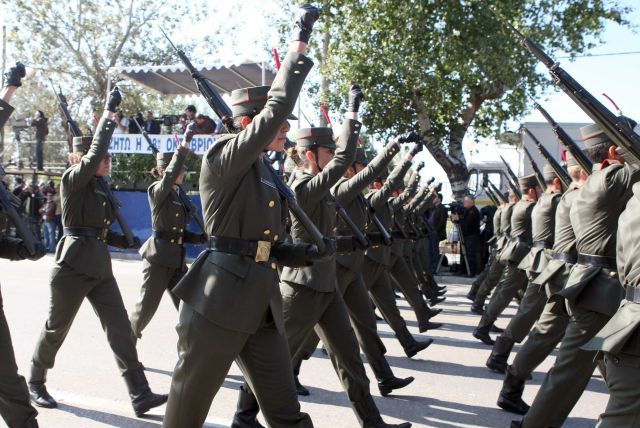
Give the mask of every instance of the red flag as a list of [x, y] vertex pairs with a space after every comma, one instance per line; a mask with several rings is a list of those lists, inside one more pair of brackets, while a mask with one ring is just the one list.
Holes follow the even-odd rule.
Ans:
[[274, 48], [272, 49], [276, 67], [276, 69], [279, 70], [281, 65], [280, 58], [276, 48]]
[[332, 123], [326, 107], [324, 104], [321, 104], [320, 107], [326, 120], [329, 125], [333, 124]]

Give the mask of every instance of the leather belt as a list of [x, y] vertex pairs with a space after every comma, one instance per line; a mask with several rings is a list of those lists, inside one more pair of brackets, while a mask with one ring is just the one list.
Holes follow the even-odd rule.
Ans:
[[109, 230], [109, 228], [85, 227], [77, 226], [79, 227], [64, 227], [63, 232], [64, 236], [83, 237], [90, 237], [95, 238], [99, 240], [106, 241]]
[[577, 256], [567, 253], [562, 252], [558, 252], [553, 255], [552, 259], [556, 260], [560, 260], [566, 263], [573, 264], [575, 264], [577, 260]]
[[539, 241], [534, 241], [532, 245], [533, 248], [537, 248], [550, 249], [552, 248], [552, 245], [547, 242], [548, 241], [541, 240]]
[[218, 236], [210, 236], [209, 241], [209, 248], [213, 251], [228, 253], [252, 258], [257, 262], [266, 262], [270, 261], [271, 241], [254, 241]]
[[640, 288], [629, 286], [626, 287], [625, 295], [625, 299], [628, 301], [635, 303], [640, 303]]
[[184, 234], [179, 232], [165, 231], [161, 231], [153, 230], [153, 237], [172, 243], [179, 244], [183, 243]]
[[510, 239], [515, 242], [517, 242], [521, 244], [525, 244], [526, 245], [531, 246], [531, 241], [527, 239], [518, 236], [516, 237], [511, 237]]
[[577, 257], [577, 263], [585, 265], [589, 265], [597, 267], [612, 269], [617, 269], [616, 260], [614, 257], [583, 254], [580, 253]]

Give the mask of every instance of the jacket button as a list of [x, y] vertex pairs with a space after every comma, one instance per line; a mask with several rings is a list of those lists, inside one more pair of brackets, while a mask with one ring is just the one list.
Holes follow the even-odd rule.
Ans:
[[264, 235], [268, 235], [272, 232], [268, 229], [265, 229], [263, 232]]
[[170, 242], [173, 243], [175, 242], [175, 239], [171, 239]]
[[106, 201], [103, 201], [102, 206], [106, 206]]
[[300, 74], [300, 71], [298, 70], [294, 70], [294, 74]]
[[270, 200], [268, 204], [269, 207], [272, 208], [275, 206], [275, 201], [271, 200]]
[[176, 231], [174, 230], [177, 230], [177, 228], [178, 227], [174, 226], [173, 225], [172, 230]]
[[179, 217], [179, 213], [176, 213], [175, 216], [178, 217]]
[[181, 227], [180, 232], [184, 232], [184, 229], [182, 228]]
[[273, 240], [276, 241], [277, 241], [279, 237], [280, 236], [276, 234], [275, 236], [274, 234]]
[[271, 266], [271, 268], [275, 270], [277, 267], [276, 263], [272, 263]]

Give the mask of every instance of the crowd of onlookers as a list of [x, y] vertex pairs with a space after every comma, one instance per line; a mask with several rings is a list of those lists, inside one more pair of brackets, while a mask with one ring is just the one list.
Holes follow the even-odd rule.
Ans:
[[51, 180], [47, 182], [26, 184], [21, 178], [16, 177], [16, 184], [12, 192], [19, 202], [18, 211], [28, 222], [29, 226], [38, 239], [42, 240], [45, 247], [51, 253], [55, 252], [57, 242], [61, 239], [63, 232], [63, 228], [61, 218], [61, 206], [59, 193], [55, 186], [55, 183]]
[[221, 132], [222, 125], [220, 121], [216, 121], [208, 116], [197, 112], [196, 106], [190, 105], [185, 108], [183, 115], [163, 115], [159, 117], [155, 117], [152, 111], [147, 111], [143, 116], [142, 112], [137, 112], [134, 116], [128, 117], [120, 110], [116, 112], [115, 119], [117, 127], [114, 134], [139, 134], [141, 129], [150, 135], [161, 134], [184, 133], [187, 125], [194, 121], [196, 125], [196, 134], [205, 134], [214, 135]]

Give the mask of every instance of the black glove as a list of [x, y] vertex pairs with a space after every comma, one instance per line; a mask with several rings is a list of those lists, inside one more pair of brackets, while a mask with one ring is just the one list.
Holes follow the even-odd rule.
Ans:
[[409, 143], [417, 143], [422, 141], [422, 137], [417, 133], [413, 131], [412, 131], [400, 136], [396, 138], [398, 142], [398, 143], [402, 144]]
[[337, 247], [336, 239], [324, 237], [323, 240], [325, 244], [325, 250], [321, 252], [316, 245], [312, 245], [307, 249], [306, 254], [306, 260], [310, 262], [321, 261], [325, 261], [330, 260], [332, 256], [336, 253]]
[[110, 92], [106, 107], [107, 110], [113, 113], [115, 113], [121, 103], [122, 99], [122, 96], [120, 92], [118, 87], [117, 86]]
[[190, 122], [187, 126], [185, 130], [184, 137], [185, 141], [190, 142], [192, 141], [194, 134], [195, 136], [196, 127], [196, 123], [194, 122]]
[[350, 87], [348, 106], [348, 112], [358, 112], [360, 107], [361, 102], [363, 101], [364, 97], [362, 90], [360, 86], [355, 84]]
[[46, 248], [44, 246], [41, 242], [36, 242], [35, 252], [32, 256], [27, 249], [27, 248], [22, 241], [17, 248], [17, 252], [20, 259], [27, 259], [35, 261], [43, 257], [47, 252]]
[[293, 30], [292, 37], [292, 41], [300, 41], [306, 43], [309, 41], [314, 24], [319, 17], [320, 13], [320, 9], [307, 3], [300, 5], [296, 13], [295, 26]]
[[423, 144], [421, 143], [417, 143], [412, 149], [410, 153], [411, 156], [414, 157], [421, 151], [423, 150]]
[[5, 86], [12, 86], [21, 87], [21, 79], [26, 76], [26, 70], [24, 65], [20, 62], [16, 62], [15, 66], [10, 68], [8, 72], [5, 73]]
[[137, 249], [141, 248], [142, 244], [140, 238], [136, 236], [133, 236], [133, 241], [132, 245], [129, 245], [129, 248], [133, 249]]
[[420, 161], [422, 162], [419, 162], [416, 168], [416, 171], [419, 171], [424, 168], [425, 164], [424, 161]]

